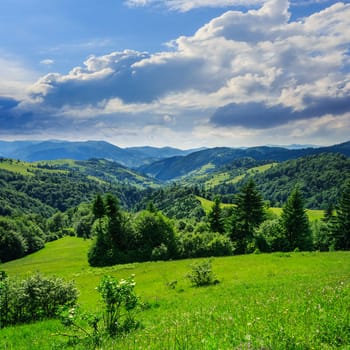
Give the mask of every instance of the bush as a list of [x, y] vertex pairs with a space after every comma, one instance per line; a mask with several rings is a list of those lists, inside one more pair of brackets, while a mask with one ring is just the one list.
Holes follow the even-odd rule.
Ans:
[[180, 236], [180, 243], [179, 241], [181, 255], [183, 258], [200, 257], [223, 256], [232, 255], [233, 251], [233, 247], [231, 242], [229, 238], [223, 235], [218, 233], [206, 232], [200, 233], [187, 233]]
[[81, 335], [94, 343], [94, 349], [100, 344], [102, 338], [106, 335], [114, 337], [130, 331], [138, 327], [139, 325], [135, 318], [134, 312], [139, 304], [139, 300], [134, 291], [135, 283], [132, 276], [126, 280], [122, 279], [118, 281], [117, 279], [111, 276], [103, 276], [103, 277], [97, 289], [100, 293], [103, 301], [103, 308], [102, 312], [94, 314], [86, 314], [82, 313], [76, 308], [71, 308], [66, 310], [61, 314], [63, 324], [69, 327], [75, 331], [73, 337], [80, 339], [79, 335]]
[[0, 327], [2, 327], [13, 324], [28, 322], [55, 317], [61, 307], [66, 307], [74, 305], [77, 300], [78, 294], [77, 290], [72, 282], [68, 282], [56, 277], [44, 277], [38, 273], [21, 281], [5, 277], [0, 280]]
[[191, 282], [192, 285], [196, 287], [205, 286], [219, 283], [219, 281], [216, 277], [212, 270], [211, 260], [206, 260], [206, 261], [192, 265], [192, 270], [186, 276]]
[[273, 220], [267, 220], [262, 223], [259, 227], [256, 232], [256, 240], [255, 238], [257, 248], [259, 248], [261, 252], [265, 252], [288, 251], [288, 242], [285, 237], [283, 233], [283, 228], [279, 219], [275, 219]]

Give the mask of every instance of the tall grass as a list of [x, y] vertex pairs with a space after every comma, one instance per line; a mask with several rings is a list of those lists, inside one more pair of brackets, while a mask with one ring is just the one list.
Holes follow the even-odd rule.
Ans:
[[[337, 349], [350, 349], [350, 252], [314, 253], [279, 253], [238, 256], [212, 259], [213, 270], [220, 280], [220, 284], [208, 287], [194, 288], [185, 276], [195, 260], [139, 263], [102, 268], [90, 268], [86, 261], [86, 252], [90, 242], [71, 237], [66, 238], [49, 244], [43, 250], [19, 260], [0, 265], [10, 275], [25, 275], [36, 270], [74, 280], [81, 292], [79, 301], [83, 309], [93, 311], [100, 307], [98, 295], [95, 289], [103, 275], [109, 274], [123, 279], [135, 273], [136, 291], [145, 304], [144, 310], [138, 316], [144, 327], [117, 339], [105, 339], [100, 349]], [[56, 320], [29, 325], [6, 328], [0, 331], [0, 349], [88, 349], [94, 347], [83, 342], [70, 346], [67, 338], [57, 335], [66, 331]]]

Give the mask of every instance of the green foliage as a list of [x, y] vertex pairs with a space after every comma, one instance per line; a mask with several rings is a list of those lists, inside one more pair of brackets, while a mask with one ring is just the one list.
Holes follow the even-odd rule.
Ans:
[[99, 194], [98, 193], [94, 201], [93, 202], [93, 209], [92, 209], [95, 219], [101, 219], [105, 214], [105, 207], [103, 199], [101, 195]]
[[289, 248], [288, 242], [283, 232], [283, 227], [280, 219], [273, 219], [271, 220], [267, 220], [262, 223], [257, 230], [255, 234], [255, 239], [257, 248], [262, 252], [273, 252], [282, 251], [280, 252], [288, 251], [288, 246]]
[[192, 269], [191, 270], [186, 276], [190, 281], [193, 286], [198, 287], [211, 285], [220, 283], [219, 282], [219, 281], [214, 273], [212, 269], [212, 265], [210, 260], [208, 260], [198, 263], [192, 265]]
[[342, 193], [339, 202], [337, 210], [337, 215], [334, 219], [334, 224], [333, 233], [335, 241], [335, 247], [338, 249], [350, 250], [350, 179], [345, 185], [344, 191]]
[[127, 279], [122, 279], [118, 280], [114, 277], [106, 275], [103, 276], [97, 289], [102, 297], [102, 310], [96, 313], [87, 313], [76, 307], [68, 308], [64, 309], [61, 313], [61, 321], [63, 325], [69, 328], [75, 332], [67, 335], [73, 340], [75, 344], [81, 343], [89, 347], [95, 348], [100, 347], [104, 337], [113, 337], [120, 336], [138, 327], [139, 323], [135, 318], [135, 311], [139, 304], [139, 300], [134, 291], [135, 283], [132, 276]]
[[180, 235], [178, 245], [179, 243], [179, 256], [183, 258], [203, 257], [220, 256], [225, 256], [232, 255], [233, 251], [233, 246], [230, 239], [222, 234], [210, 232], [188, 232]]
[[176, 251], [175, 234], [173, 226], [169, 219], [167, 219], [161, 212], [151, 212], [146, 210], [138, 214], [134, 220], [134, 227], [137, 239], [136, 245], [141, 259], [146, 260], [156, 259], [160, 257], [163, 259], [172, 257], [176, 257]]
[[44, 247], [45, 237], [43, 232], [39, 225], [30, 218], [26, 217], [8, 218], [10, 217], [0, 217], [0, 262], [4, 262], [22, 257], [23, 256], [41, 249]]
[[103, 319], [104, 323], [104, 328], [110, 336], [114, 336], [118, 333], [124, 331], [129, 331], [137, 326], [137, 323], [133, 312], [138, 304], [138, 299], [134, 291], [135, 285], [133, 278], [133, 276], [128, 279], [122, 279], [118, 281], [117, 279], [111, 276], [104, 276], [98, 288], [104, 303]]
[[281, 216], [281, 221], [283, 229], [283, 232], [288, 243], [288, 250], [292, 251], [297, 248], [301, 250], [309, 250], [312, 248], [311, 233], [309, 222], [304, 207], [304, 203], [302, 194], [298, 187], [296, 187], [291, 194], [286, 203], [283, 209]]
[[173, 184], [154, 190], [149, 189], [143, 193], [143, 198], [135, 207], [135, 211], [146, 209], [150, 201], [156, 208], [164, 213], [167, 217], [180, 220], [181, 219], [193, 219], [199, 222], [205, 215], [205, 213], [200, 202], [196, 197], [198, 193], [196, 187], [188, 187], [173, 183]]
[[318, 220], [311, 223], [311, 227], [313, 243], [313, 247], [315, 250], [322, 251], [328, 251], [333, 244], [334, 244], [334, 240], [332, 234], [332, 229], [331, 224], [324, 221], [323, 221]]
[[224, 222], [220, 204], [221, 204], [220, 198], [216, 197], [214, 200], [214, 203], [209, 213], [208, 214], [208, 221], [212, 232], [216, 232], [223, 233], [225, 228], [224, 226]]
[[47, 318], [57, 317], [57, 313], [61, 307], [70, 306], [74, 305], [77, 300], [78, 294], [77, 290], [72, 282], [66, 282], [60, 278], [54, 277], [45, 277], [38, 273], [23, 280], [17, 280], [7, 277], [0, 280], [0, 327], [19, 323], [30, 322]]
[[[313, 155], [287, 161], [274, 166], [264, 172], [254, 175], [253, 179], [256, 183], [258, 189], [263, 195], [265, 199], [270, 201], [270, 206], [282, 207], [293, 190], [297, 185], [302, 190], [305, 200], [305, 207], [316, 209], [326, 209], [331, 205], [335, 205], [340, 194], [344, 188], [344, 184], [350, 177], [350, 161], [349, 157], [334, 153], [325, 153], [317, 155]], [[241, 185], [238, 182], [237, 186]]]
[[248, 252], [248, 246], [253, 240], [255, 229], [264, 221], [265, 215], [264, 204], [261, 196], [256, 188], [253, 180], [249, 180], [242, 188], [240, 193], [237, 196], [236, 205], [233, 209], [233, 213], [230, 219], [230, 227], [229, 231], [230, 237], [236, 247], [235, 252], [239, 254]]

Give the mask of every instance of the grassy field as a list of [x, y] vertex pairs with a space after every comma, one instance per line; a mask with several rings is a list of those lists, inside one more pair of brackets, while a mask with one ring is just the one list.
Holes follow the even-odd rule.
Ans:
[[[350, 252], [312, 253], [280, 253], [239, 256], [212, 259], [213, 269], [220, 282], [217, 286], [193, 288], [185, 277], [194, 260], [140, 263], [101, 268], [90, 268], [87, 263], [86, 253], [91, 242], [72, 237], [49, 243], [43, 250], [19, 260], [0, 265], [11, 276], [24, 276], [36, 271], [75, 280], [80, 293], [79, 302], [84, 310], [96, 310], [99, 306], [99, 297], [95, 289], [103, 275], [108, 274], [121, 278], [135, 274], [137, 294], [149, 307], [137, 316], [144, 326], [140, 329], [119, 339], [106, 339], [100, 349], [350, 349]], [[67, 338], [57, 334], [67, 331], [56, 320], [5, 328], [0, 331], [0, 349], [88, 349], [87, 344], [68, 345]], [[169, 288], [170, 283], [175, 282], [175, 288]]]
[[243, 174], [232, 178], [232, 176], [229, 172], [225, 172], [219, 173], [214, 176], [205, 182], [205, 186], [208, 190], [209, 189], [224, 183], [233, 183], [231, 184], [237, 183], [245, 177], [245, 176], [263, 172], [269, 169], [278, 163], [270, 163], [260, 166], [254, 167], [249, 169]]
[[[324, 211], [322, 210], [317, 210], [307, 209], [306, 212], [308, 216], [310, 221], [321, 220], [324, 216]], [[200, 201], [203, 208], [206, 213], [208, 213], [211, 209], [214, 203], [215, 202], [206, 199], [202, 197], [197, 196], [196, 198]], [[282, 211], [282, 208], [278, 208], [274, 207], [275, 208], [269, 208], [270, 211], [275, 214], [280, 215], [281, 215]], [[227, 207], [232, 206], [232, 204], [222, 204], [223, 207]]]

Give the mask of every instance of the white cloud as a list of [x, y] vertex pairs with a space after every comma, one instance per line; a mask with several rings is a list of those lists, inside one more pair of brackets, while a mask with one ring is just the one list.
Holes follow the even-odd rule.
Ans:
[[[296, 131], [310, 123], [310, 133], [303, 136], [316, 139], [325, 130], [331, 130], [336, 135], [340, 135], [350, 125], [335, 123], [333, 128], [326, 120], [344, 120], [350, 94], [350, 62], [348, 49], [350, 42], [350, 4], [337, 3], [321, 12], [297, 21], [291, 21], [287, 0], [267, 0], [261, 8], [245, 12], [229, 11], [207, 23], [192, 36], [182, 36], [171, 42], [172, 49], [154, 54], [127, 50], [88, 58], [81, 67], [75, 67], [67, 75], [49, 73], [31, 86], [32, 108], [40, 109], [42, 118], [47, 118], [46, 110], [55, 115], [63, 117], [68, 129], [70, 120], [79, 130], [87, 130], [92, 127], [110, 138], [113, 133], [120, 135], [123, 130], [129, 135], [132, 129], [139, 138], [144, 130], [151, 130], [160, 137], [165, 127], [168, 135], [178, 133], [183, 140], [186, 134], [201, 143], [205, 133], [218, 143], [230, 143], [259, 138], [268, 140], [267, 127], [292, 138], [302, 137], [302, 133]], [[239, 106], [250, 108], [260, 106], [258, 113], [252, 109], [249, 120], [244, 117], [244, 111]], [[263, 111], [275, 112], [269, 116], [263, 115]]]
[[52, 65], [54, 62], [54, 60], [50, 59], [44, 59], [40, 61], [40, 64], [47, 65]]

